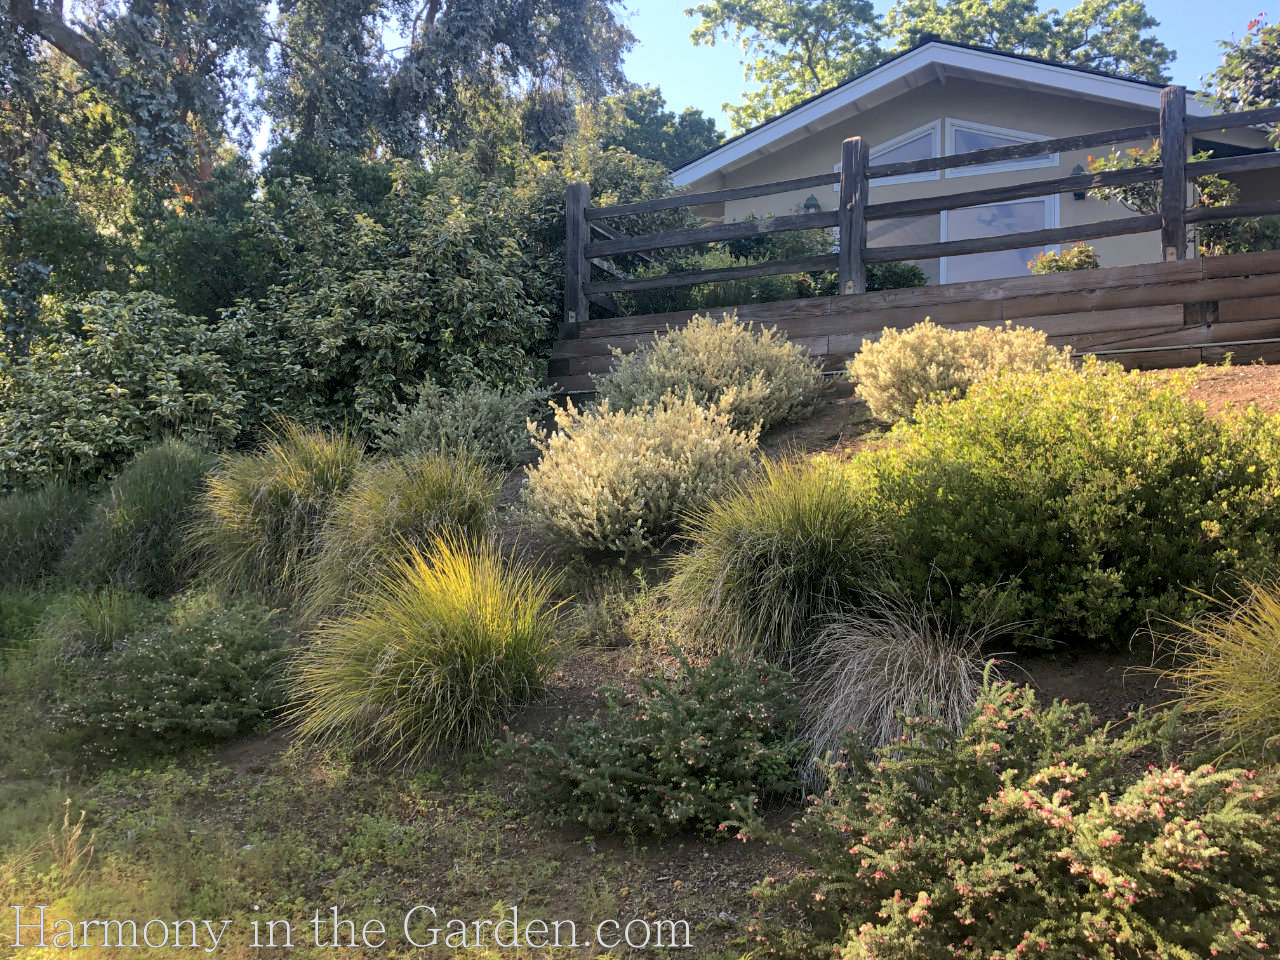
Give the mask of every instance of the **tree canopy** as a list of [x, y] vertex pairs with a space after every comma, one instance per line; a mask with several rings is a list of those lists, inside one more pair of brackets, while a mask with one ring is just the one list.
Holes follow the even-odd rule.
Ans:
[[883, 17], [876, 14], [869, 0], [706, 0], [686, 12], [701, 19], [690, 35], [695, 45], [731, 41], [740, 45], [749, 58], [744, 65], [745, 80], [761, 84], [758, 90], [744, 94], [740, 105], [724, 104], [736, 131], [756, 125], [920, 42], [925, 36], [990, 47], [1149, 80], [1164, 81], [1174, 53], [1150, 33], [1160, 24], [1148, 13], [1143, 0], [1084, 0], [1068, 10], [1040, 9], [1037, 0], [898, 0]]

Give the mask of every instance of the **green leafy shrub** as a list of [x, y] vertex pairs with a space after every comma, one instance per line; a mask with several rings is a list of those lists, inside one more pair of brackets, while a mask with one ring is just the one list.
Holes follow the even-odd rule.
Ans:
[[849, 378], [857, 384], [857, 395], [867, 402], [873, 415], [888, 422], [911, 418], [920, 401], [959, 398], [976, 382], [1003, 372], [1028, 372], [1069, 367], [1070, 349], [1050, 347], [1043, 332], [1021, 327], [980, 327], [966, 331], [946, 329], [927, 320], [905, 330], [885, 329], [878, 341], [865, 345], [847, 365]]
[[423, 456], [406, 459], [386, 459], [362, 464], [349, 488], [337, 495], [320, 532], [319, 547], [307, 573], [309, 606], [316, 615], [360, 594], [362, 588], [370, 587], [395, 560], [407, 556], [412, 549], [424, 550], [441, 534], [476, 537], [485, 532], [497, 500], [496, 476], [470, 459], [445, 455]]
[[1228, 749], [1255, 756], [1280, 746], [1280, 593], [1274, 585], [1252, 585], [1243, 600], [1226, 611], [1209, 614], [1190, 623], [1174, 639], [1170, 652], [1175, 664], [1163, 676], [1180, 690], [1186, 710], [1203, 722], [1205, 730]]
[[122, 753], [139, 747], [169, 749], [189, 744], [223, 740], [248, 732], [278, 709], [282, 703], [281, 666], [285, 633], [277, 613], [244, 601], [228, 603], [200, 594], [182, 599], [165, 617], [144, 628], [130, 632], [119, 647], [97, 658], [77, 661], [75, 675], [56, 713], [79, 730], [90, 746], [105, 753]]
[[717, 406], [739, 430], [759, 425], [762, 430], [800, 418], [811, 409], [822, 382], [819, 367], [773, 328], [754, 329], [726, 313], [720, 322], [707, 315], [693, 317], [687, 326], [671, 330], [628, 356], [615, 349], [613, 370], [603, 376], [593, 377], [599, 400], [618, 410], [628, 411], [660, 403], [666, 396], [689, 397], [703, 406]]
[[96, 503], [88, 519], [64, 554], [62, 570], [68, 580], [86, 587], [111, 586], [138, 591], [151, 596], [169, 596], [176, 592], [185, 579], [186, 565], [180, 558], [185, 530], [193, 518], [195, 504], [214, 461], [210, 453], [182, 441], [166, 441], [143, 451], [115, 478]]
[[295, 671], [293, 716], [304, 739], [350, 747], [384, 761], [414, 762], [429, 753], [458, 751], [485, 743], [508, 715], [542, 689], [554, 662], [556, 609], [550, 602], [554, 580], [522, 564], [508, 565], [495, 542], [470, 543], [439, 537], [426, 554], [413, 549], [407, 560], [394, 563], [374, 593], [359, 607], [323, 627], [300, 657]]
[[475, 383], [445, 391], [431, 380], [419, 386], [417, 399], [410, 405], [398, 405], [396, 415], [381, 423], [380, 447], [387, 453], [403, 456], [444, 453], [462, 454], [495, 466], [509, 466], [529, 460], [535, 454], [526, 422], [544, 408], [550, 391], [528, 388], [506, 387]]
[[166, 299], [150, 294], [119, 295], [103, 292], [66, 306], [53, 324], [60, 334], [35, 340], [27, 357], [0, 357], [0, 489], [36, 485], [54, 477], [95, 479], [121, 465], [150, 444], [167, 436], [198, 438], [213, 446], [225, 445], [241, 433], [245, 402], [235, 373], [223, 353], [226, 338], [222, 330], [177, 313]]
[[1080, 372], [1059, 368], [1043, 374], [1008, 375], [976, 384], [963, 401], [920, 407], [918, 424], [900, 424], [880, 447], [863, 453], [850, 467], [856, 495], [870, 499], [895, 547], [894, 576], [920, 597], [936, 575], [961, 589], [944, 603], [959, 620], [968, 619], [986, 591], [1000, 589], [1003, 618], [1023, 624], [1014, 641], [1021, 644], [1125, 642], [1153, 616], [1184, 623], [1205, 605], [1202, 595], [1238, 576], [1256, 574], [1273, 564], [1280, 541], [1280, 515], [1274, 507], [1280, 490], [1280, 420], [1253, 411], [1223, 419], [1211, 417], [1186, 394], [1187, 376], [1159, 380], [1089, 360]]
[[927, 278], [923, 270], [916, 264], [904, 262], [869, 263], [866, 267], [866, 287], [868, 292], [916, 287], [927, 285]]
[[743, 432], [733, 428], [729, 416], [714, 407], [707, 409], [691, 399], [668, 399], [652, 407], [645, 406], [630, 412], [615, 411], [605, 402], [595, 411], [580, 413], [571, 404], [556, 413], [556, 431], [536, 442], [543, 458], [528, 469], [523, 504], [532, 524], [549, 538], [566, 547], [626, 555], [656, 549], [675, 534], [685, 513], [711, 497], [748, 467], [757, 442], [758, 428]]
[[54, 573], [63, 553], [71, 541], [87, 510], [87, 497], [82, 490], [59, 483], [52, 483], [38, 489], [13, 492], [0, 497], [0, 588], [13, 589], [32, 585]]
[[309, 431], [288, 422], [255, 453], [224, 455], [219, 470], [209, 478], [197, 509], [190, 547], [208, 581], [233, 592], [246, 592], [268, 600], [294, 599], [304, 588], [304, 570], [314, 554], [321, 525], [334, 498], [348, 488], [364, 458], [360, 447], [348, 436]]
[[28, 590], [0, 589], [0, 669], [15, 654], [27, 649], [36, 638], [39, 627], [56, 595]]
[[1100, 264], [1095, 249], [1086, 244], [1080, 243], [1062, 252], [1043, 251], [1032, 261], [1028, 264], [1033, 275], [1042, 275], [1100, 268]]
[[794, 839], [759, 829], [809, 861], [812, 869], [760, 890], [766, 912], [780, 912], [788, 930], [755, 930], [786, 956], [939, 960], [1026, 956], [1055, 958], [1264, 957], [1274, 942], [1280, 894], [1273, 865], [1280, 850], [1276, 773], [1169, 766], [1140, 772], [1142, 751], [1169, 742], [1159, 717], [1140, 718], [1119, 734], [1094, 722], [1085, 705], [1039, 705], [1029, 688], [991, 683], [985, 687], [963, 731], [956, 733], [934, 719], [908, 718], [905, 738], [867, 754], [855, 745], [849, 760], [827, 767], [832, 785], [807, 811]]
[[577, 823], [590, 830], [662, 835], [690, 829], [714, 832], [738, 804], [753, 808], [766, 799], [779, 797], [795, 786], [788, 743], [791, 715], [784, 674], [759, 661], [740, 662], [724, 653], [698, 669], [682, 658], [682, 668], [675, 678], [645, 677], [636, 692], [605, 691], [603, 716], [568, 718], [547, 738], [509, 737], [503, 753], [528, 776], [522, 791], [525, 801], [545, 813], [552, 823]]
[[863, 499], [852, 495], [838, 469], [824, 462], [765, 462], [762, 473], [740, 484], [692, 514], [685, 537], [689, 547], [672, 560], [673, 575], [664, 589], [672, 605], [690, 618], [690, 633], [717, 647], [751, 651], [777, 659], [794, 655], [824, 620], [875, 587], [885, 546], [874, 516]]

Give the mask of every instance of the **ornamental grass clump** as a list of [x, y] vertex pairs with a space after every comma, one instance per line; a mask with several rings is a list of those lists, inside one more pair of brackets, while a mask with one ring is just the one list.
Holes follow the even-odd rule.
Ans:
[[83, 587], [119, 587], [159, 598], [174, 595], [186, 579], [188, 563], [182, 555], [182, 543], [206, 478], [215, 461], [212, 455], [201, 448], [176, 439], [149, 447], [132, 460], [103, 493], [63, 559], [62, 569], [66, 579]]
[[960, 732], [931, 717], [907, 717], [901, 738], [870, 751], [851, 736], [848, 755], [825, 767], [830, 785], [807, 809], [793, 836], [772, 831], [750, 816], [744, 833], [767, 838], [806, 860], [810, 868], [757, 889], [767, 921], [752, 923], [751, 934], [781, 956], [856, 960], [985, 960], [1020, 957], [1070, 958], [1103, 956], [1122, 959], [1270, 956], [1280, 932], [1280, 884], [1275, 867], [1280, 855], [1280, 784], [1276, 771], [1142, 764], [1175, 741], [1176, 725], [1168, 715], [1139, 715], [1119, 729], [1096, 722], [1085, 705], [1040, 704], [1030, 688], [987, 681]]
[[604, 712], [598, 716], [570, 717], [545, 738], [509, 737], [503, 748], [507, 759], [524, 775], [521, 798], [555, 824], [575, 823], [588, 830], [659, 836], [690, 830], [726, 836], [717, 829], [739, 804], [754, 809], [769, 799], [777, 799], [796, 787], [789, 740], [793, 715], [786, 674], [758, 660], [741, 660], [725, 653], [696, 668], [683, 656], [675, 677], [642, 677], [637, 691], [604, 690]]
[[964, 400], [920, 407], [918, 423], [898, 425], [883, 443], [858, 455], [849, 466], [894, 546], [893, 578], [914, 596], [923, 597], [937, 576], [960, 588], [938, 601], [958, 621], [970, 619], [988, 591], [999, 590], [1005, 619], [1021, 624], [1012, 641], [1020, 646], [1123, 644], [1154, 620], [1186, 622], [1206, 607], [1205, 598], [1238, 578], [1265, 575], [1280, 550], [1280, 419], [1252, 411], [1214, 418], [1186, 394], [1194, 373], [1158, 379], [1089, 359], [1078, 372], [1063, 368], [1035, 374], [1010, 374], [976, 384]]
[[612, 409], [606, 401], [593, 411], [580, 412], [570, 403], [556, 413], [555, 431], [537, 440], [542, 460], [528, 468], [523, 498], [526, 515], [538, 530], [562, 547], [623, 556], [657, 550], [679, 531], [684, 515], [707, 501], [750, 467], [757, 444], [758, 428], [738, 430], [718, 407], [705, 408], [692, 399], [667, 398], [659, 403], [626, 412]]
[[664, 589], [672, 606], [682, 611], [689, 621], [690, 633], [716, 648], [753, 652], [776, 661], [794, 658], [826, 619], [877, 586], [887, 544], [867, 500], [856, 493], [837, 465], [822, 461], [766, 461], [758, 474], [747, 479], [692, 514], [685, 537], [687, 548], [670, 562], [673, 575]]
[[361, 592], [380, 577], [385, 568], [414, 549], [425, 550], [441, 533], [474, 538], [484, 533], [492, 517], [498, 493], [496, 474], [466, 456], [438, 454], [366, 462], [359, 467], [350, 487], [336, 497], [320, 531], [316, 556], [307, 571], [307, 606], [312, 616], [320, 616], [349, 601], [359, 601]]
[[442, 535], [425, 551], [412, 550], [407, 558], [393, 563], [364, 603], [323, 626], [297, 660], [294, 671], [292, 715], [304, 740], [348, 748], [381, 762], [410, 764], [432, 753], [455, 753], [484, 744], [513, 712], [541, 691], [555, 662], [555, 627], [559, 609], [552, 601], [555, 579], [522, 563], [506, 563], [494, 542], [470, 543]]
[[88, 497], [82, 490], [55, 482], [36, 489], [13, 492], [0, 496], [0, 588], [13, 589], [29, 587], [54, 574], [63, 554], [87, 512]]
[[1163, 674], [1180, 692], [1185, 710], [1202, 723], [1202, 729], [1229, 751], [1250, 755], [1280, 750], [1280, 591], [1275, 584], [1251, 585], [1243, 600], [1228, 610], [1204, 615], [1184, 627], [1182, 633], [1172, 638], [1173, 666]]
[[633, 410], [658, 403], [668, 396], [689, 397], [703, 406], [717, 406], [740, 431], [759, 426], [761, 430], [798, 419], [811, 410], [822, 383], [821, 369], [802, 350], [773, 328], [759, 328], [739, 322], [735, 315], [725, 314], [719, 322], [708, 315], [694, 316], [685, 327], [670, 330], [628, 356], [615, 349], [613, 370], [594, 378], [598, 398], [617, 410]]
[[926, 320], [905, 330], [885, 329], [877, 341], [865, 345], [847, 365], [848, 378], [857, 384], [857, 395], [867, 402], [874, 417], [891, 422], [912, 418], [921, 402], [962, 398], [973, 384], [1005, 372], [1036, 372], [1070, 367], [1070, 349], [1050, 346], [1044, 333], [1024, 326], [980, 327], [970, 330], [951, 330]]
[[320, 528], [335, 497], [348, 488], [364, 458], [360, 446], [348, 436], [308, 430], [287, 422], [256, 453], [224, 455], [219, 468], [209, 479], [199, 503], [189, 547], [209, 582], [233, 593], [242, 592], [273, 601], [297, 600], [305, 585], [305, 571], [316, 550]]

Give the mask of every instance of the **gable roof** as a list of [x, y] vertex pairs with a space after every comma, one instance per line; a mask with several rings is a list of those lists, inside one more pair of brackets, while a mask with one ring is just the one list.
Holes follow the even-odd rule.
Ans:
[[[715, 173], [734, 168], [850, 115], [854, 115], [934, 79], [978, 77], [1013, 85], [1158, 111], [1162, 84], [1014, 53], [930, 38], [879, 65], [824, 92], [812, 96], [774, 118], [729, 139], [712, 150], [675, 170], [672, 179], [677, 188], [687, 187]], [[1189, 114], [1208, 115], [1213, 109], [1190, 97], [1186, 106]]]

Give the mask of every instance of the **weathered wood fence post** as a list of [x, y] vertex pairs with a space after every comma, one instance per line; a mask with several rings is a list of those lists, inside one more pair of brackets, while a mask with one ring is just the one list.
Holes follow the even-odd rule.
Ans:
[[560, 333], [561, 339], [573, 339], [577, 337], [580, 327], [588, 318], [588, 300], [583, 285], [590, 279], [590, 265], [585, 253], [585, 248], [590, 236], [586, 213], [591, 197], [589, 184], [584, 183], [570, 183], [566, 189], [566, 275], [564, 317]]
[[843, 140], [840, 172], [839, 203], [837, 214], [839, 240], [838, 263], [839, 290], [843, 294], [864, 293], [866, 288], [863, 254], [866, 244], [866, 208], [869, 190], [869, 145], [860, 136]]
[[1186, 169], [1187, 157], [1186, 104], [1186, 88], [1181, 86], [1167, 86], [1162, 90], [1159, 118], [1160, 133], [1159, 137], [1162, 165], [1162, 188], [1160, 210], [1162, 220], [1161, 233], [1162, 257], [1164, 261], [1185, 260], [1187, 244], [1186, 221], [1187, 195]]

